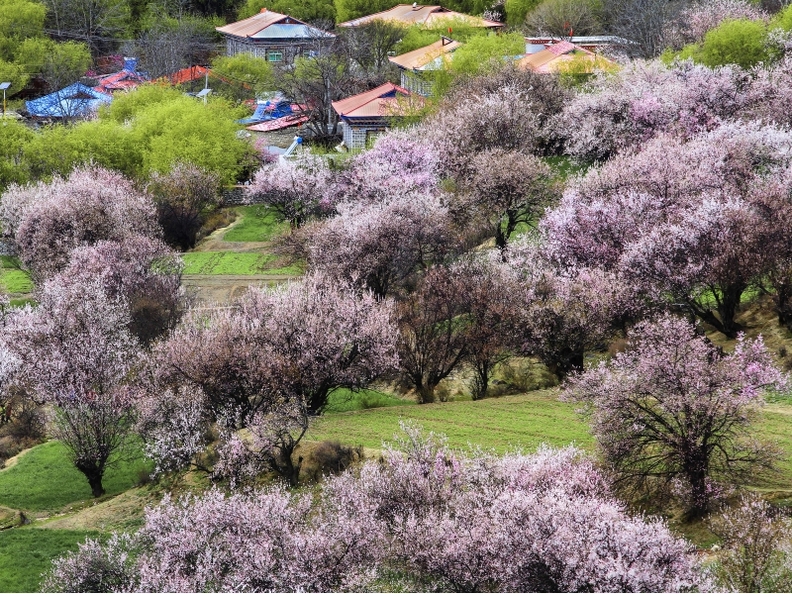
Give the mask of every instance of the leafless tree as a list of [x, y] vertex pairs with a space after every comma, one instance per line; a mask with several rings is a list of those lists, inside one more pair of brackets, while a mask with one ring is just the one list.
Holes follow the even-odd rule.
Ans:
[[338, 128], [338, 119], [332, 106], [332, 102], [366, 90], [361, 82], [356, 76], [350, 60], [342, 50], [341, 44], [338, 40], [316, 39], [315, 44], [315, 56], [311, 58], [297, 58], [292, 66], [281, 68], [275, 72], [276, 86], [290, 99], [305, 106], [310, 119], [306, 125], [316, 137], [325, 138], [336, 135]]
[[169, 19], [160, 21], [151, 28], [141, 34], [135, 42], [126, 44], [123, 49], [126, 54], [135, 55], [140, 58], [141, 69], [146, 71], [154, 79], [196, 64], [208, 64], [210, 55], [216, 51], [218, 45], [212, 41], [210, 33], [197, 19], [187, 18], [176, 21]]
[[574, 35], [589, 35], [601, 33], [601, 5], [591, 0], [547, 0], [527, 15], [526, 24], [528, 31], [541, 35], [550, 35], [562, 37], [570, 37]]
[[397, 76], [395, 67], [389, 61], [388, 57], [404, 35], [404, 29], [390, 22], [381, 20], [376, 20], [362, 26], [346, 28], [341, 35], [345, 50], [352, 61], [360, 76], [369, 80], [374, 84], [379, 84], [386, 81], [390, 76]]
[[645, 58], [651, 58], [657, 56], [663, 49], [663, 32], [668, 22], [675, 17], [680, 10], [689, 4], [688, 0], [605, 0], [604, 5], [605, 19], [608, 27], [613, 34], [625, 39], [626, 43], [623, 49], [629, 54]]

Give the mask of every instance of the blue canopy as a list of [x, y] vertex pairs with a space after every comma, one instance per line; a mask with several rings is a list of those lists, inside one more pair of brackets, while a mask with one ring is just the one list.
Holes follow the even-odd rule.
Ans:
[[112, 100], [111, 96], [100, 92], [80, 83], [74, 83], [68, 87], [34, 100], [26, 101], [26, 109], [33, 117], [50, 117], [57, 118], [84, 117], [95, 112], [100, 105], [108, 103]]
[[247, 125], [281, 118], [293, 113], [291, 102], [285, 101], [274, 102], [268, 101], [267, 102], [258, 104], [255, 111], [252, 116], [239, 120], [238, 123]]

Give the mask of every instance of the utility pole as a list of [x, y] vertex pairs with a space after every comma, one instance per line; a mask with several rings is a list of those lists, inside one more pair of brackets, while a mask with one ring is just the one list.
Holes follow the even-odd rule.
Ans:
[[3, 93], [3, 104], [2, 115], [3, 119], [5, 117], [6, 109], [6, 89], [7, 89], [11, 86], [11, 82], [2, 82], [4, 83], [0, 83], [0, 89], [2, 89]]

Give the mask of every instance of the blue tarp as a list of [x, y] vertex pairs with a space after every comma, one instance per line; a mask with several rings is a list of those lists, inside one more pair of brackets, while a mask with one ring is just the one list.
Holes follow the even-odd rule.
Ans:
[[111, 96], [100, 92], [80, 83], [74, 83], [68, 87], [34, 100], [26, 101], [26, 109], [33, 117], [46, 117], [59, 118], [82, 117], [95, 113], [99, 106], [112, 100]]
[[238, 120], [238, 123], [247, 125], [281, 118], [293, 113], [292, 104], [287, 101], [282, 101], [276, 102], [268, 101], [258, 105], [253, 115], [244, 119]]

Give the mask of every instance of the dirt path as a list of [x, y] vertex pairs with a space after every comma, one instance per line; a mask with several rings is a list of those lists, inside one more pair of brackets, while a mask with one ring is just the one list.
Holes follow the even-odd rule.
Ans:
[[270, 285], [284, 282], [296, 277], [288, 275], [271, 275], [264, 274], [260, 275], [182, 275], [182, 285], [194, 294], [199, 304], [228, 303], [241, 296], [249, 287], [254, 286]]
[[[223, 304], [229, 303], [239, 297], [250, 287], [281, 283], [296, 277], [291, 275], [266, 274], [250, 275], [225, 275], [183, 274], [182, 279], [182, 285], [195, 296], [199, 305]], [[258, 242], [234, 242], [224, 241], [224, 235], [243, 221], [244, 217], [238, 216], [235, 220], [225, 227], [219, 228], [198, 243], [192, 251], [199, 252], [268, 253], [272, 245], [270, 241]]]

